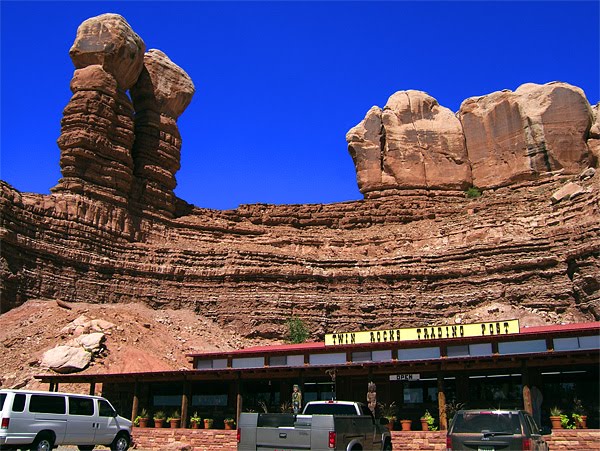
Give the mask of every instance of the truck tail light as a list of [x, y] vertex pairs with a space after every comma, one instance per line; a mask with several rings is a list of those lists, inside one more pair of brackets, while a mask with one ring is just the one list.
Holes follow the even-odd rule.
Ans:
[[336, 446], [336, 432], [332, 431], [330, 431], [329, 434], [329, 440], [328, 444], [329, 448], [335, 448]]
[[241, 429], [238, 427], [236, 436], [237, 442], [238, 443], [240, 443], [241, 439]]
[[446, 451], [452, 451], [452, 438], [450, 436], [446, 436]]
[[522, 444], [522, 450], [525, 451], [529, 451], [532, 449], [531, 444], [532, 446], [531, 439], [529, 438], [524, 438]]
[[7, 429], [9, 428], [9, 424], [10, 418], [2, 418], [1, 423], [0, 429]]

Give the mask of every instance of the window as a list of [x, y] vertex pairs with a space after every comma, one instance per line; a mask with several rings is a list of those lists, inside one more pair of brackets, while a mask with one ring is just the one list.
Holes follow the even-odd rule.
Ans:
[[370, 351], [361, 351], [359, 352], [353, 352], [352, 355], [352, 361], [355, 362], [367, 362], [372, 360], [372, 355]]
[[388, 361], [392, 360], [392, 351], [390, 350], [378, 350], [372, 352], [372, 360], [375, 362]]
[[286, 366], [287, 364], [287, 356], [271, 356], [269, 360], [269, 365], [272, 366]]
[[479, 343], [481, 344], [460, 345], [448, 346], [447, 351], [447, 357], [468, 357], [492, 355], [492, 350], [491, 343]]
[[232, 368], [260, 368], [264, 366], [264, 357], [249, 357], [247, 358], [236, 358], [232, 359]]
[[536, 353], [547, 352], [546, 341], [542, 339], [542, 340], [515, 341], [511, 342], [502, 342], [498, 343], [498, 350], [500, 354], [513, 354]]
[[94, 412], [93, 399], [87, 398], [69, 397], [69, 414], [74, 415], [93, 416]]
[[26, 396], [23, 394], [15, 394], [12, 409], [13, 412], [23, 412], [25, 407]]
[[0, 393], [0, 412], [3, 408], [4, 402], [6, 398], [6, 393], [2, 393], [1, 395]]
[[32, 395], [30, 400], [30, 404], [29, 408], [30, 412], [41, 413], [66, 414], [66, 405], [64, 396], [38, 395]]
[[346, 353], [332, 353], [330, 354], [310, 354], [309, 360], [311, 365], [319, 365], [338, 364], [342, 364], [346, 363]]
[[405, 361], [412, 360], [416, 360], [435, 359], [440, 358], [440, 352], [439, 347], [429, 347], [425, 348], [416, 348], [402, 349], [398, 350], [398, 360]]
[[104, 417], [113, 417], [114, 415], [114, 411], [112, 408], [109, 403], [104, 400], [99, 400], [99, 416]]
[[596, 349], [600, 348], [600, 336], [583, 336], [580, 337], [557, 338], [553, 340], [554, 346], [555, 351], [561, 351], [581, 349]]
[[415, 388], [411, 388], [405, 387], [403, 391], [403, 402], [406, 404], [418, 404], [423, 403], [423, 391], [422, 387]]
[[196, 364], [196, 369], [223, 369], [227, 368], [227, 359], [213, 359], [211, 360], [198, 360]]

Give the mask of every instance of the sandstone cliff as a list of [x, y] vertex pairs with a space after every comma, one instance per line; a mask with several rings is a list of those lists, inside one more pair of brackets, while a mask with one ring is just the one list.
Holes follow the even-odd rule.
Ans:
[[[525, 85], [513, 93], [503, 92], [465, 101], [457, 116], [422, 92], [406, 91], [394, 94], [383, 109], [372, 107], [364, 121], [348, 133], [349, 148], [356, 165], [358, 182], [365, 200], [327, 205], [247, 205], [231, 211], [214, 211], [191, 206], [173, 196], [181, 142], [175, 122], [194, 94], [192, 81], [161, 52], [147, 51], [137, 72], [144, 45], [118, 16], [91, 18], [92, 26], [83, 27], [87, 48], [102, 48], [104, 53], [117, 47], [92, 37], [98, 21], [109, 21], [117, 43], [123, 42], [134, 67], [123, 69], [106, 55], [79, 62], [71, 85], [75, 95], [66, 110], [60, 139], [62, 179], [50, 196], [19, 192], [0, 181], [0, 281], [2, 313], [39, 297], [90, 303], [143, 303], [155, 308], [189, 308], [248, 337], [281, 338], [289, 315], [300, 315], [317, 337], [333, 330], [417, 325], [447, 321], [489, 304], [529, 309], [548, 322], [600, 319], [600, 267], [599, 176], [588, 170], [580, 180], [579, 173], [597, 164], [599, 138], [597, 108], [592, 109], [580, 90], [564, 83]], [[570, 181], [581, 188], [551, 203], [552, 195]], [[465, 189], [474, 185], [484, 192], [480, 197], [466, 197]], [[129, 87], [133, 103], [123, 97]]]

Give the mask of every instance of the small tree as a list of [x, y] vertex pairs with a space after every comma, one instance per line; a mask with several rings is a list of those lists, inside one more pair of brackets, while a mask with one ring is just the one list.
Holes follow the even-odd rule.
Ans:
[[473, 187], [468, 188], [465, 193], [468, 198], [476, 198], [481, 196], [482, 194], [481, 190], [477, 187], [475, 186], [471, 186]]
[[288, 340], [292, 343], [296, 344], [305, 342], [309, 338], [309, 333], [307, 328], [304, 322], [299, 317], [293, 316], [287, 320], [288, 332]]

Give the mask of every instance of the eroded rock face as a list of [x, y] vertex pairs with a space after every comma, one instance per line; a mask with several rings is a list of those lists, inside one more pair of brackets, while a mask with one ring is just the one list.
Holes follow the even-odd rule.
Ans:
[[53, 190], [82, 194], [121, 204], [127, 203], [131, 190], [133, 178], [133, 166], [132, 151], [134, 139], [133, 106], [126, 92], [138, 78], [142, 69], [145, 44], [121, 16], [114, 14], [106, 14], [85, 20], [78, 29], [75, 41], [69, 53], [76, 68], [71, 84], [73, 96], [64, 111], [58, 143], [61, 153], [60, 164], [63, 177]]
[[190, 103], [195, 90], [192, 80], [185, 71], [171, 61], [162, 51], [152, 49], [144, 55], [144, 68], [137, 82], [131, 91], [136, 112], [135, 127], [136, 139], [133, 152], [134, 156], [136, 182], [134, 198], [146, 208], [157, 211], [164, 215], [172, 216], [175, 211], [175, 195], [173, 191], [176, 186], [175, 174], [180, 169], [180, 160], [181, 138], [176, 121]]
[[377, 107], [371, 108], [362, 122], [347, 133], [350, 153], [355, 163], [359, 188], [363, 193], [398, 188], [462, 189], [471, 185], [471, 176], [460, 122], [449, 109], [440, 106], [434, 98], [420, 91], [399, 91], [390, 97], [383, 111]]
[[515, 92], [503, 91], [481, 97], [467, 99], [461, 106], [458, 114], [463, 125], [469, 158], [472, 168], [473, 184], [482, 188], [501, 186], [525, 180], [532, 180], [551, 172], [561, 170], [566, 174], [576, 174], [588, 167], [591, 162], [586, 141], [592, 118], [590, 106], [582, 90], [569, 84], [556, 82], [540, 85], [530, 83], [520, 86]]
[[[559, 170], [566, 174], [576, 174], [596, 163], [588, 147], [588, 135], [593, 119], [592, 110], [582, 90], [566, 83], [553, 82], [544, 85], [524, 84], [514, 92], [502, 91], [464, 101], [457, 115], [442, 107], [431, 97], [419, 91], [400, 91], [391, 96], [384, 108], [372, 107], [363, 121], [347, 133], [348, 148], [356, 167], [359, 188], [367, 197], [388, 192], [419, 188], [449, 190], [462, 190], [471, 185], [486, 189], [547, 176]], [[596, 143], [591, 132], [589, 146], [596, 150]]]

